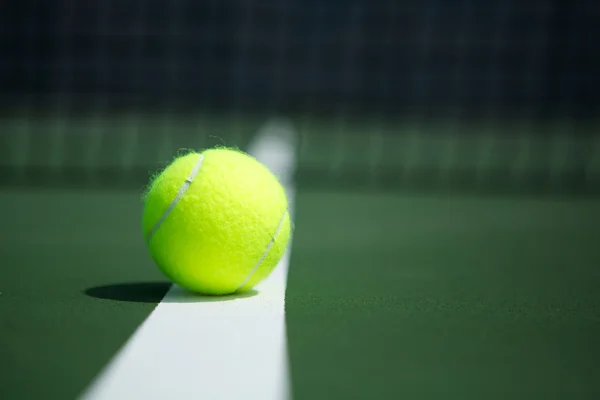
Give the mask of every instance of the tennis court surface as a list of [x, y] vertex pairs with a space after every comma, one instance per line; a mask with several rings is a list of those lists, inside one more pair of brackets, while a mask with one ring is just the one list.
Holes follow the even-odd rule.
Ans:
[[[477, 176], [486, 172], [473, 168], [470, 191], [453, 191], [438, 183], [448, 172], [439, 166], [439, 177], [421, 190], [382, 190], [374, 184], [335, 191], [323, 183], [336, 173], [321, 166], [331, 162], [332, 154], [319, 156], [308, 147], [304, 160], [296, 142], [297, 179], [292, 181], [295, 229], [285, 290], [285, 333], [283, 341], [288, 376], [257, 383], [256, 393], [274, 393], [263, 386], [285, 385], [293, 398], [487, 397], [564, 397], [592, 398], [598, 393], [600, 313], [598, 227], [600, 223], [600, 204], [595, 196], [566, 194], [540, 182], [550, 192], [536, 193], [491, 192], [487, 186], [477, 186]], [[272, 335], [274, 327], [258, 306], [244, 311], [244, 304], [262, 297], [260, 286], [250, 298], [211, 299], [165, 296], [172, 287], [151, 261], [141, 231], [143, 175], [149, 176], [149, 161], [170, 153], [158, 134], [136, 138], [131, 118], [121, 125], [107, 119], [106, 124], [123, 131], [99, 132], [96, 151], [129, 163], [97, 166], [109, 162], [97, 155], [96, 164], [67, 164], [91, 152], [89, 138], [76, 142], [90, 124], [79, 122], [76, 132], [55, 134], [51, 130], [56, 121], [38, 121], [38, 135], [21, 144], [32, 154], [45, 154], [45, 150], [62, 151], [55, 167], [36, 165], [58, 156], [49, 151], [47, 158], [28, 158], [26, 164], [3, 170], [2, 208], [5, 212], [2, 234], [3, 267], [1, 271], [2, 349], [7, 367], [0, 384], [7, 398], [70, 398], [84, 394], [128, 343], [138, 341], [140, 326], [158, 312], [157, 304], [166, 302], [172, 307], [161, 312], [168, 315], [179, 312], [171, 303], [200, 308], [199, 320], [175, 319], [181, 326], [169, 326], [169, 317], [154, 323], [155, 341], [142, 340], [141, 346], [166, 346], [177, 363], [158, 358], [147, 382], [130, 377], [115, 387], [141, 394], [141, 384], [153, 389], [156, 379], [190, 375], [183, 368], [197, 368], [195, 381], [188, 382], [184, 392], [199, 384], [224, 388], [223, 397], [236, 388], [237, 370], [213, 369], [204, 351], [236, 347], [213, 337], [182, 338], [182, 343], [196, 345], [202, 352], [168, 341], [199, 323], [201, 331], [231, 329], [233, 338], [247, 335]], [[299, 124], [277, 119], [259, 126], [250, 117], [238, 134], [248, 146], [268, 158], [270, 149], [258, 150], [254, 144], [266, 130], [289, 129]], [[249, 361], [243, 353], [218, 364], [222, 369], [230, 363], [269, 369], [259, 354]], [[200, 133], [170, 130], [167, 137], [181, 140], [171, 151], [202, 138]], [[325, 175], [320, 185], [301, 184], [303, 171], [313, 171], [318, 164]], [[341, 159], [355, 162], [361, 151], [348, 141]], [[237, 303], [241, 315], [218, 309], [220, 303]], [[314, 131], [294, 133], [310, 146]], [[415, 175], [426, 161], [414, 155]], [[124, 371], [143, 361], [132, 355]], [[50, 172], [36, 183], [36, 174], [43, 169]], [[140, 125], [156, 125], [138, 116]], [[280, 317], [279, 308], [266, 312]], [[223, 326], [223, 314], [233, 323]], [[371, 169], [375, 180], [380, 164]], [[450, 143], [459, 152], [460, 143]]]

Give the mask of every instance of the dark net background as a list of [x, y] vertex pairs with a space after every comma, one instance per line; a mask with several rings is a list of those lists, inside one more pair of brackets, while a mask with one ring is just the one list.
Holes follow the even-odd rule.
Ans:
[[472, 0], [338, 1], [139, 0], [135, 1], [9, 0], [0, 4], [0, 182], [13, 185], [48, 184], [139, 185], [147, 180], [149, 172], [172, 159], [178, 150], [224, 144], [244, 148], [269, 119], [289, 123], [298, 134], [298, 182], [310, 186], [381, 188], [472, 188], [502, 190], [550, 190], [595, 192], [600, 182], [600, 2], [589, 0], [560, 1]]

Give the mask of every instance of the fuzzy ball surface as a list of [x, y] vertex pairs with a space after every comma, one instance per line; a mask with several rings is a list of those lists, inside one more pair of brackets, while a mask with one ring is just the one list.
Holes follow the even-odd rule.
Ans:
[[291, 236], [291, 224], [285, 190], [271, 171], [256, 159], [240, 150], [226, 148], [213, 148], [199, 153], [193, 152], [177, 158], [152, 179], [144, 197], [143, 232], [151, 255], [160, 270], [173, 282], [190, 291], [210, 295], [220, 295], [248, 291], [270, 274], [283, 256]]

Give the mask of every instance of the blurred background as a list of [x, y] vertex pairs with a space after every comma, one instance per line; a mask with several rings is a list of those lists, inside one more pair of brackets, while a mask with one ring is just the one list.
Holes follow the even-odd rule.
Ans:
[[375, 190], [384, 189], [519, 192], [599, 193], [600, 179], [600, 46], [600, 3], [592, 0], [456, 0], [350, 1], [328, 0], [209, 0], [146, 0], [86, 2], [70, 0], [20, 0], [0, 3], [0, 184], [9, 185], [136, 186], [146, 184], [150, 171], [166, 163], [180, 150], [224, 144], [244, 148], [267, 120], [276, 117], [288, 118], [298, 133], [298, 185]]

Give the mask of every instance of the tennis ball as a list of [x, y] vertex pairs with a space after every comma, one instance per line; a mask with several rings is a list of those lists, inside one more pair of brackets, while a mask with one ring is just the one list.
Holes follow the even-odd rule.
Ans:
[[173, 282], [190, 291], [204, 294], [217, 295], [248, 291], [270, 274], [283, 256], [291, 234], [291, 224], [285, 190], [274, 175], [260, 162], [244, 152], [229, 148], [212, 148], [199, 153], [193, 152], [176, 158], [159, 174], [152, 179], [144, 196], [143, 231], [151, 256], [161, 271]]

